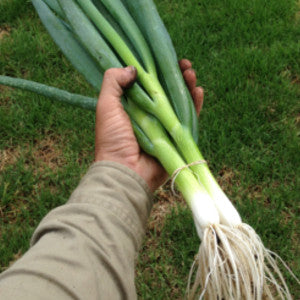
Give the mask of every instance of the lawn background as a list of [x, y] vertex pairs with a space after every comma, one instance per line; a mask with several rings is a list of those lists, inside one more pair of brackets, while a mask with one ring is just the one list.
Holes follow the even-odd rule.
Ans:
[[[300, 1], [288, 0], [222, 0], [161, 0], [155, 2], [172, 38], [179, 58], [190, 58], [198, 75], [198, 83], [205, 88], [205, 103], [200, 119], [200, 147], [215, 175], [240, 212], [244, 221], [252, 225], [262, 238], [267, 247], [277, 252], [299, 276], [299, 160], [300, 32]], [[36, 95], [0, 86], [0, 273], [28, 249], [30, 236], [44, 215], [51, 209], [66, 202], [93, 159], [94, 113], [56, 103]], [[156, 192], [154, 209], [150, 219], [146, 238], [139, 257], [136, 280], [139, 297], [143, 299], [183, 299], [188, 272], [199, 243], [189, 211], [181, 199], [172, 196], [167, 185]], [[0, 0], [0, 74], [30, 79], [86, 95], [97, 96], [62, 55], [42, 26], [30, 2], [22, 0]], [[285, 274], [295, 299], [300, 297], [299, 288], [290, 275]]]

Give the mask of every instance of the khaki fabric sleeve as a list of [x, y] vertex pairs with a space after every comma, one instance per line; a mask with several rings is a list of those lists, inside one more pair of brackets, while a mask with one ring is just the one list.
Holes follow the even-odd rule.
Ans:
[[142, 178], [127, 167], [111, 162], [97, 162], [92, 165], [66, 204], [51, 211], [40, 223], [31, 240], [31, 247], [26, 254], [10, 268], [0, 275], [0, 299], [12, 300], [59, 299], [109, 299], [137, 299], [134, 281], [134, 274], [135, 260], [145, 232], [145, 227], [152, 205], [151, 193]]

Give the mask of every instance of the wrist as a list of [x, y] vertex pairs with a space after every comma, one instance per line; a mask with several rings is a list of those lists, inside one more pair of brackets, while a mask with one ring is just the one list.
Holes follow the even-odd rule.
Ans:
[[133, 167], [127, 166], [132, 170], [140, 176], [146, 183], [152, 193], [153, 193], [157, 190], [156, 189], [161, 185], [157, 183], [157, 181], [153, 175], [146, 171], [141, 169], [142, 168], [137, 167]]

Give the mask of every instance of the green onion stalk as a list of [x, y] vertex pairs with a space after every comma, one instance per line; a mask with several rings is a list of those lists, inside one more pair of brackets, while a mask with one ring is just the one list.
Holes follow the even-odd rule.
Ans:
[[[146, 152], [157, 158], [170, 175], [177, 173], [173, 180], [192, 211], [197, 232], [201, 241], [198, 253], [190, 271], [187, 292], [188, 299], [292, 299], [285, 281], [277, 265], [272, 252], [265, 248], [260, 238], [250, 226], [242, 222], [241, 217], [214, 178], [197, 146], [198, 136], [198, 121], [191, 97], [186, 87], [179, 68], [176, 54], [170, 38], [152, 0], [31, 0], [44, 25], [55, 42], [72, 64], [86, 79], [96, 91], [100, 90], [103, 74], [107, 69], [131, 65], [137, 69], [137, 82], [127, 91], [122, 99], [123, 106], [130, 117], [135, 134], [140, 145]], [[92, 110], [96, 107], [97, 99], [75, 94], [38, 83], [0, 75], [0, 84], [20, 88], [34, 92], [58, 101]]]

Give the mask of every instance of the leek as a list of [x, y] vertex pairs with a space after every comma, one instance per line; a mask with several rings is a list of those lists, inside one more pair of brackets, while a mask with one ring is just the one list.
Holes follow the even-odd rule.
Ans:
[[[170, 38], [152, 0], [32, 0], [41, 20], [56, 43], [78, 71], [83, 74], [88, 82], [98, 91], [101, 84], [103, 74], [108, 68], [133, 65], [138, 71], [137, 83], [125, 93], [122, 102], [131, 119], [136, 136], [141, 147], [148, 153], [158, 159], [170, 175], [177, 172], [174, 179], [176, 186], [180, 190], [192, 211], [197, 231], [201, 241], [199, 252], [191, 270], [190, 279], [197, 266], [196, 276], [191, 288], [189, 279], [188, 299], [200, 298], [211, 299], [258, 299], [269, 298], [292, 299], [287, 286], [269, 250], [265, 249], [259, 237], [249, 225], [243, 223], [239, 214], [215, 180], [197, 146], [198, 130], [196, 112], [177, 63], [177, 57]], [[95, 109], [96, 99], [73, 94], [37, 83], [0, 76], [0, 83], [29, 90], [57, 100], [88, 109]]]

